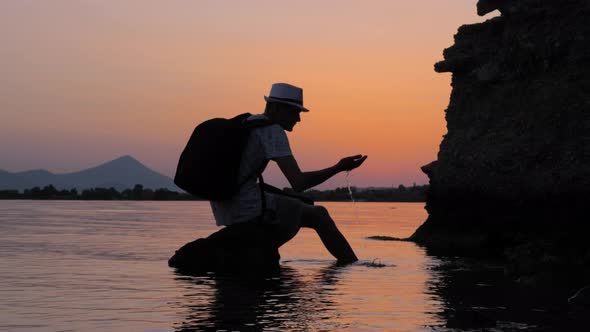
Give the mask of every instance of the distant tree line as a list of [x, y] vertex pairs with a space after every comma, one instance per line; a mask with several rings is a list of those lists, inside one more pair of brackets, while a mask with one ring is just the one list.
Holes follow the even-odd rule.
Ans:
[[147, 188], [145, 190], [141, 184], [137, 184], [131, 189], [126, 189], [120, 192], [113, 188], [97, 188], [85, 189], [80, 192], [76, 189], [66, 190], [58, 190], [53, 185], [49, 185], [42, 188], [36, 187], [29, 189], [25, 189], [22, 193], [17, 190], [0, 190], [0, 199], [22, 199], [45, 200], [159, 200], [163, 201], [170, 200], [199, 200], [195, 197], [186, 193], [180, 193], [163, 188], [154, 190]]
[[[361, 188], [351, 187], [350, 190], [346, 187], [329, 190], [307, 190], [302, 194], [316, 201], [352, 201], [350, 200], [365, 202], [424, 202], [426, 199], [426, 192], [429, 185], [421, 185], [419, 186], [415, 185], [408, 187], [401, 185], [397, 187], [385, 188]], [[286, 188], [283, 190], [291, 190]]]
[[[0, 199], [22, 199], [45, 200], [147, 200], [166, 201], [201, 200], [187, 193], [181, 193], [163, 188], [153, 190], [148, 188], [144, 189], [141, 184], [137, 184], [131, 189], [126, 189], [120, 192], [113, 188], [95, 188], [79, 191], [75, 188], [70, 190], [58, 190], [51, 184], [42, 188], [36, 187], [19, 192], [18, 190], [0, 190]], [[421, 202], [425, 201], [428, 185], [406, 187], [401, 184], [397, 187], [385, 188], [361, 188], [351, 187], [352, 197], [355, 201], [370, 202]], [[337, 188], [332, 190], [308, 190], [301, 194], [316, 201], [351, 201], [351, 196], [348, 188]], [[292, 192], [291, 188], [283, 188], [288, 192]]]

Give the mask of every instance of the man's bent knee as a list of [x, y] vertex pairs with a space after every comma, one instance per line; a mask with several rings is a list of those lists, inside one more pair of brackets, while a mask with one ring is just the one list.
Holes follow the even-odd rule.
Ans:
[[301, 222], [301, 226], [316, 229], [322, 224], [325, 224], [327, 220], [331, 220], [328, 213], [327, 209], [322, 206], [306, 206], [303, 211], [302, 219]]
[[321, 206], [317, 205], [319, 206], [314, 206], [314, 214], [316, 218], [320, 219], [324, 219], [329, 218], [329, 213], [328, 211], [325, 207]]

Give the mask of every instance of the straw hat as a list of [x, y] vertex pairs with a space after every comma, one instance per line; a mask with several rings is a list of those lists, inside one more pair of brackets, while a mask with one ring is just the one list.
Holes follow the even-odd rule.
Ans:
[[263, 96], [267, 102], [274, 102], [287, 104], [298, 107], [302, 112], [309, 112], [309, 110], [303, 106], [303, 91], [301, 88], [285, 83], [274, 83], [271, 88], [269, 96]]

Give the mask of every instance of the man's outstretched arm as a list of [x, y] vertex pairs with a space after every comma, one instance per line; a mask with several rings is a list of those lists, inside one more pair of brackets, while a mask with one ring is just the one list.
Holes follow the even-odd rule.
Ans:
[[302, 172], [293, 156], [282, 157], [275, 159], [279, 167], [291, 185], [294, 191], [300, 192], [320, 184], [342, 171], [348, 171], [358, 167], [366, 160], [367, 156], [356, 155], [341, 159], [336, 165], [318, 171]]

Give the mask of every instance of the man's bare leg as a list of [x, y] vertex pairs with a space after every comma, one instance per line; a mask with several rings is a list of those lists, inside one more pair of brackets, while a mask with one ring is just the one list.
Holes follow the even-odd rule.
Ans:
[[301, 218], [301, 227], [306, 227], [314, 229], [318, 234], [326, 249], [337, 259], [339, 264], [348, 264], [357, 261], [358, 259], [348, 242], [339, 230], [327, 210], [327, 209], [321, 206], [308, 206], [304, 206]]

